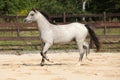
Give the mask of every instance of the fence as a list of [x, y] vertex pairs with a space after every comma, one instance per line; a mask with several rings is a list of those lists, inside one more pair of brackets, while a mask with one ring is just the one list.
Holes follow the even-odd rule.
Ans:
[[[65, 24], [70, 23], [75, 21], [83, 23], [92, 25], [101, 41], [103, 44], [117, 44], [117, 46], [115, 50], [120, 50], [120, 18], [120, 13], [110, 14], [111, 13], [95, 14], [68, 14], [64, 13], [61, 15], [50, 15], [50, 20], [51, 20], [57, 24]], [[24, 20], [25, 16], [11, 16], [7, 15], [5, 16], [0, 16], [0, 42], [1, 50], [4, 50], [3, 46], [16, 46], [12, 49], [22, 49], [20, 50], [24, 49], [20, 47], [14, 48], [17, 46], [34, 46], [37, 50], [37, 48], [35, 47], [40, 46], [40, 44], [39, 42], [35, 43], [32, 41], [39, 41], [39, 33], [37, 28], [37, 24], [36, 23], [32, 23], [28, 24], [23, 23], [23, 18]], [[24, 41], [23, 43], [17, 44], [16, 43], [16, 42], [12, 44], [6, 44], [2, 42], [5, 41]], [[92, 40], [91, 42], [91, 47], [93, 47]], [[107, 30], [111, 30], [110, 31], [108, 34]], [[110, 46], [114, 47], [112, 45]], [[110, 33], [111, 31], [111, 35]], [[111, 47], [110, 49], [112, 49]], [[106, 40], [108, 41], [105, 41]], [[8, 47], [7, 48], [8, 50]]]

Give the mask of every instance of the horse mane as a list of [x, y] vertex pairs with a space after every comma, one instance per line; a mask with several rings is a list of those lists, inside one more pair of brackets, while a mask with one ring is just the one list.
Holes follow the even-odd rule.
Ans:
[[46, 12], [40, 11], [41, 14], [52, 24], [57, 24], [53, 22], [52, 21], [49, 16]]
[[[57, 24], [53, 22], [52, 21], [49, 16], [46, 12], [40, 11], [40, 13], [52, 24]], [[32, 8], [31, 10], [35, 12], [37, 11], [35, 10], [39, 11], [38, 9]]]

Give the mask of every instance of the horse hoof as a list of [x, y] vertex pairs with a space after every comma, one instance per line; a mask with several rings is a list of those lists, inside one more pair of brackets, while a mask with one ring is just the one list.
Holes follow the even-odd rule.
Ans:
[[84, 64], [82, 63], [77, 63], [76, 66], [80, 66]]
[[92, 59], [87, 59], [90, 61], [92, 61]]
[[54, 61], [49, 61], [52, 63], [54, 63]]
[[44, 64], [40, 64], [40, 66], [44, 66]]
[[92, 61], [92, 59], [87, 58], [87, 60]]

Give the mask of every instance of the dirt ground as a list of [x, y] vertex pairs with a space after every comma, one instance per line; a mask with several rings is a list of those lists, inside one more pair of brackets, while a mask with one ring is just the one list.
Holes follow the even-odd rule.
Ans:
[[55, 63], [46, 62], [45, 66], [41, 67], [39, 63], [40, 63], [41, 59], [39, 52], [32, 52], [37, 54], [32, 54], [28, 52], [28, 54], [19, 55], [8, 55], [10, 54], [1, 55], [5, 53], [2, 53], [0, 56], [0, 80], [120, 80], [120, 53], [91, 53], [88, 57], [93, 60], [91, 61], [88, 60], [84, 57], [82, 64], [83, 65], [78, 65], [78, 60], [79, 56], [78, 52], [57, 52], [54, 54], [50, 54], [46, 55]]

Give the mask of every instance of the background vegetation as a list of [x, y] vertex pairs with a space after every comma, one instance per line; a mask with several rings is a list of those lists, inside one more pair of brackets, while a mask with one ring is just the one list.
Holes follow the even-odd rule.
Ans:
[[[120, 0], [0, 0], [0, 14], [11, 14], [26, 15], [29, 10], [34, 7], [38, 9], [46, 12], [52, 14], [56, 14], [65, 12], [68, 13], [73, 13], [71, 14], [76, 13], [99, 13], [108, 12], [110, 13], [117, 12], [115, 13], [120, 12]], [[86, 2], [85, 8], [87, 9], [83, 10], [83, 3]]]

